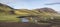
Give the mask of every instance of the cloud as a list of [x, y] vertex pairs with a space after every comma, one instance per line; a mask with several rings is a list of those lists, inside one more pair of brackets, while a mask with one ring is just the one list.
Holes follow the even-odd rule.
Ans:
[[58, 3], [48, 3], [44, 5], [53, 5], [60, 4], [60, 2]]

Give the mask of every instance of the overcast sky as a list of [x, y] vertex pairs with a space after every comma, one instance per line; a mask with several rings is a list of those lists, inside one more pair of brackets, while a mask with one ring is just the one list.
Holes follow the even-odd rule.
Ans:
[[[60, 0], [0, 0], [0, 3], [6, 4], [16, 9], [25, 8], [32, 9], [36, 8], [40, 8], [47, 7], [52, 8], [57, 11], [60, 11], [60, 4], [57, 3], [60, 3]], [[47, 4], [51, 4], [49, 3], [53, 3], [53, 5], [45, 5]], [[54, 5], [54, 3], [55, 3], [55, 4]]]

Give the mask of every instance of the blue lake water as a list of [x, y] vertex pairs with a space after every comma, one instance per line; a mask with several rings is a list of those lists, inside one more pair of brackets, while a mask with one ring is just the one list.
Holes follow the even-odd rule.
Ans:
[[28, 22], [30, 21], [26, 18], [21, 18], [21, 21], [24, 22]]

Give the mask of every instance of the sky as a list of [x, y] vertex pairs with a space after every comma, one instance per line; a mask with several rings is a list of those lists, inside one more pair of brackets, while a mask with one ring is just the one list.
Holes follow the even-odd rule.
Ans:
[[26, 8], [30, 10], [33, 9], [38, 8], [42, 8], [46, 7], [51, 8], [57, 11], [60, 11], [60, 0], [0, 0], [0, 3], [6, 4], [16, 9], [18, 9], [25, 8], [26, 10]]

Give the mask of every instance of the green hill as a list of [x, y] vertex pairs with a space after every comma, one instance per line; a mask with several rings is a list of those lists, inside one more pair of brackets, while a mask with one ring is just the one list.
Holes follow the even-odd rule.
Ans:
[[13, 8], [7, 5], [0, 3], [0, 13], [8, 14]]
[[[19, 20], [19, 19], [15, 17], [19, 16], [23, 16], [32, 15], [39, 15], [39, 18], [36, 18], [40, 20], [44, 20], [48, 19], [52, 16], [53, 17], [59, 17], [60, 15], [56, 13], [58, 12], [50, 8], [41, 8], [32, 10], [22, 9], [15, 9], [7, 5], [0, 3], [0, 21], [3, 22], [18, 22]], [[40, 19], [41, 18], [43, 19]], [[46, 18], [47, 19], [45, 19], [45, 18]]]
[[12, 11], [13, 8], [7, 5], [0, 3], [0, 22], [17, 22], [19, 20], [15, 17], [18, 17], [16, 15], [12, 15], [11, 16], [10, 11]]

